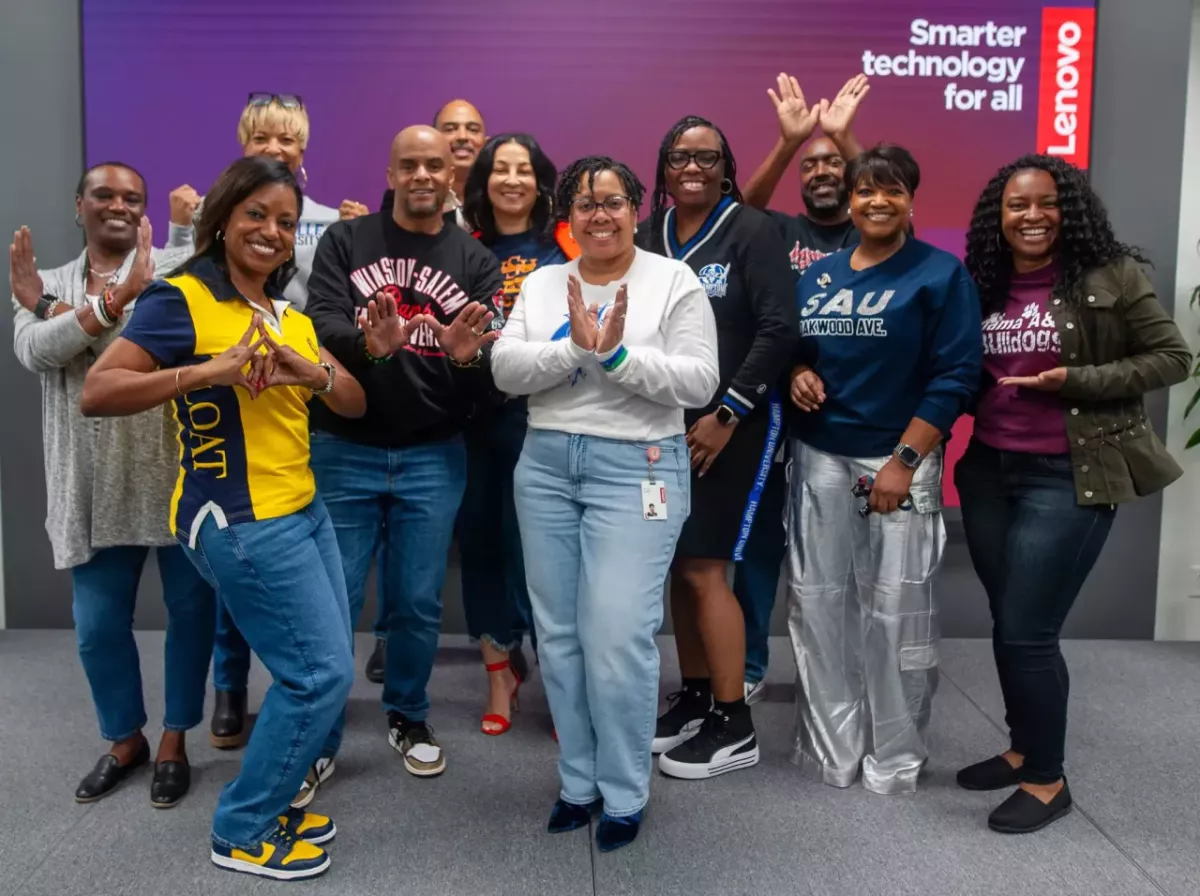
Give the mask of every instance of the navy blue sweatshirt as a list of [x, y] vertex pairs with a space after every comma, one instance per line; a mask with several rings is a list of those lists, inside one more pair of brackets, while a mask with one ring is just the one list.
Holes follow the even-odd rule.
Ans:
[[850, 269], [851, 252], [841, 252], [813, 262], [797, 286], [802, 351], [824, 382], [826, 399], [819, 410], [805, 413], [788, 401], [790, 433], [819, 450], [848, 457], [881, 457], [890, 455], [914, 416], [947, 434], [968, 405], [979, 385], [982, 358], [981, 309], [977, 291], [963, 264], [955, 256], [911, 237], [891, 258], [864, 271]]
[[648, 221], [641, 223], [636, 241], [641, 248], [685, 262], [698, 276], [709, 297], [717, 324], [720, 388], [707, 408], [687, 410], [684, 417], [688, 425], [724, 403], [741, 419], [768, 407], [768, 394], [792, 360], [797, 341], [793, 299], [796, 277], [789, 267], [786, 251], [773, 221], [765, 213], [725, 198], [715, 207], [697, 233], [681, 246], [676, 237], [674, 207], [668, 210], [661, 228], [653, 228]]

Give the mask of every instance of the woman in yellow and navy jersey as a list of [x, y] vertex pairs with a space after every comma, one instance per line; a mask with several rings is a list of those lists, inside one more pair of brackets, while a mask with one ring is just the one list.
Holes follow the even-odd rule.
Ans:
[[240, 159], [223, 172], [207, 195], [194, 256], [166, 280], [155, 281], [138, 297], [132, 320], [88, 373], [80, 406], [85, 416], [121, 416], [172, 401], [179, 427], [180, 471], [170, 506], [172, 530], [273, 678], [237, 776], [222, 792], [212, 824], [212, 861], [223, 867], [279, 879], [309, 878], [327, 870], [330, 860], [318, 845], [336, 834], [331, 820], [288, 807], [347, 698], [353, 678], [348, 601], [333, 526], [316, 492], [309, 460], [308, 403], [315, 393], [338, 415], [361, 416], [366, 409], [363, 388], [317, 343], [311, 320], [281, 297], [293, 268], [293, 248], [303, 197], [292, 173], [280, 162], [260, 157]]

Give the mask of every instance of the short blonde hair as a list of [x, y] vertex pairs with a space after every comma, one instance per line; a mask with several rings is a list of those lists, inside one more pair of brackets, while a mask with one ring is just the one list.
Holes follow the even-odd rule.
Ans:
[[296, 137], [302, 151], [306, 150], [310, 133], [310, 125], [307, 113], [303, 107], [284, 108], [277, 100], [272, 100], [268, 105], [250, 104], [243, 109], [238, 126], [238, 137], [240, 145], [245, 148], [255, 132], [269, 130], [292, 134]]

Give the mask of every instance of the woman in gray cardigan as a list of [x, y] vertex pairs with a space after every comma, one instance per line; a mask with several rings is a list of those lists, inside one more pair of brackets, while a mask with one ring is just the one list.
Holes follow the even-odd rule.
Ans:
[[41, 377], [43, 432], [48, 513], [46, 523], [57, 569], [72, 570], [74, 619], [80, 658], [91, 689], [102, 738], [114, 744], [81, 781], [74, 799], [90, 803], [112, 792], [133, 770], [150, 761], [150, 746], [142, 731], [147, 721], [132, 623], [139, 582], [149, 550], [155, 547], [167, 611], [165, 717], [151, 787], [151, 804], [164, 809], [185, 796], [191, 781], [183, 734], [202, 721], [205, 686], [214, 630], [214, 595], [184, 554], [169, 528], [169, 504], [178, 473], [177, 425], [161, 408], [131, 417], [88, 420], [80, 414], [79, 401], [87, 369], [119, 333], [134, 300], [158, 269], [166, 271], [190, 255], [191, 246], [172, 251], [152, 250], [144, 180], [136, 170], [123, 164], [104, 164], [85, 172], [76, 194], [77, 219], [86, 234], [85, 250], [75, 259], [53, 270], [36, 270], [29, 230], [18, 230], [10, 247], [10, 275], [15, 312], [14, 349], [21, 364]]

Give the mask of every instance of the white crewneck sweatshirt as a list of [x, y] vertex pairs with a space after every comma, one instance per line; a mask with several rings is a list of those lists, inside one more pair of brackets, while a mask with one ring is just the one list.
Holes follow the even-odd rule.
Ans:
[[[710, 302], [696, 275], [686, 264], [638, 249], [627, 275], [602, 287], [585, 283], [578, 275], [578, 260], [536, 269], [526, 280], [490, 358], [496, 387], [511, 395], [529, 395], [529, 427], [628, 441], [654, 441], [684, 433], [684, 409], [707, 406], [718, 388], [717, 332]], [[612, 307], [619, 285], [627, 284], [628, 306], [622, 344], [617, 350], [599, 355], [575, 345], [570, 336], [567, 294], [568, 275], [579, 278], [585, 303], [600, 305], [601, 322]]]

